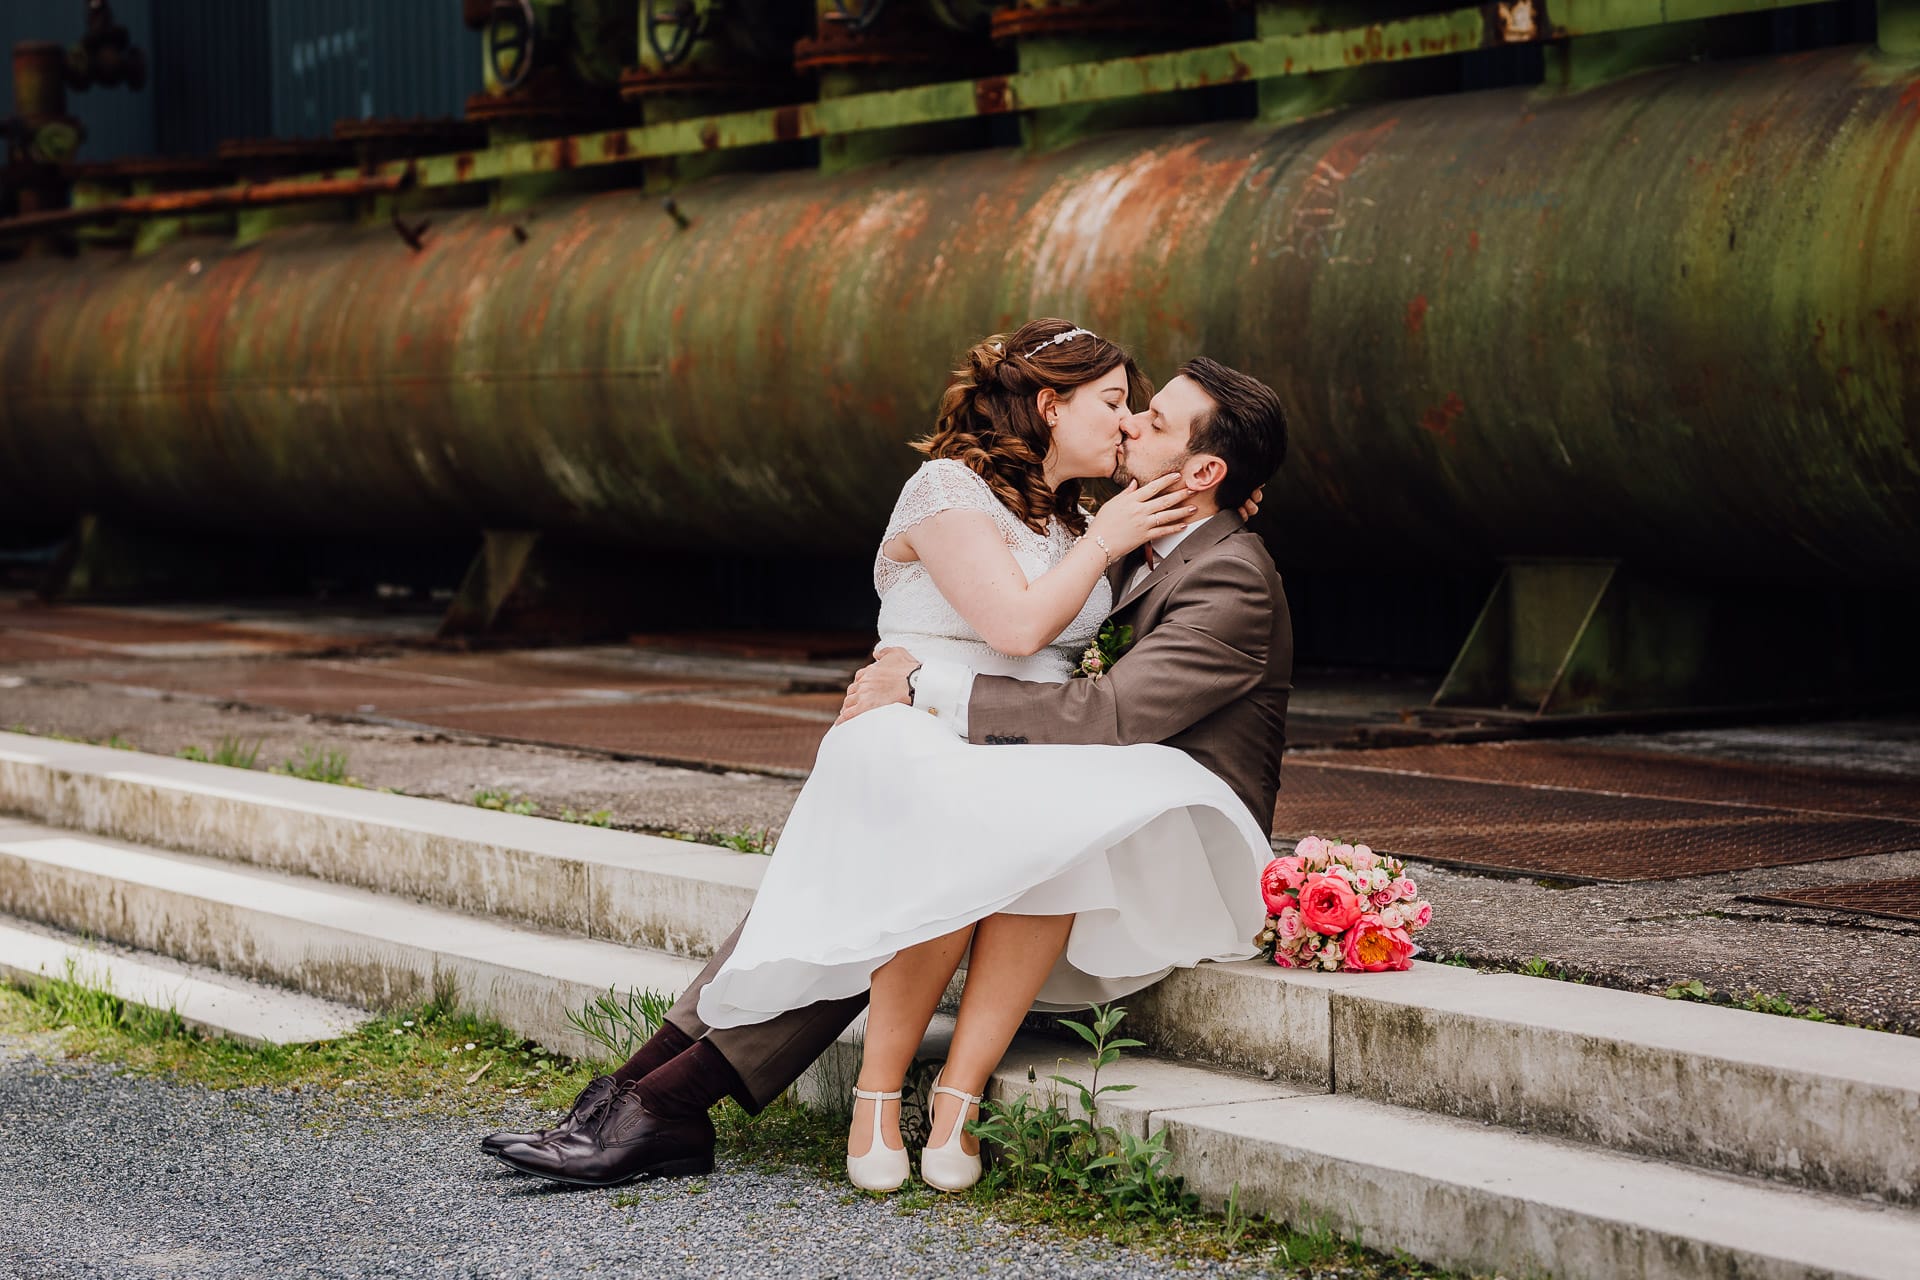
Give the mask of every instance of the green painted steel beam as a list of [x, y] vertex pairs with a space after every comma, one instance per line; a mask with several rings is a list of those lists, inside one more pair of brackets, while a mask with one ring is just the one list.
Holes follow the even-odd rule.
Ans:
[[[418, 186], [433, 187], [875, 130], [1177, 92], [1236, 82], [1255, 81], [1445, 56], [1481, 48], [1541, 43], [1707, 18], [1802, 7], [1808, 0], [1517, 0], [1328, 32], [1291, 34], [1155, 54], [1039, 69], [998, 77], [927, 85], [499, 147], [388, 164], [380, 172], [402, 173], [411, 162]], [[356, 170], [341, 170], [330, 176], [352, 176]]]

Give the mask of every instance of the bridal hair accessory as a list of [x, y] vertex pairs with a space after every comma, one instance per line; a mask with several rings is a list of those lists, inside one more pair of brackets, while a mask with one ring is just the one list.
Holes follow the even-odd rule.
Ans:
[[1271, 860], [1261, 874], [1261, 890], [1269, 914], [1266, 927], [1252, 941], [1272, 963], [1283, 968], [1370, 972], [1407, 970], [1419, 949], [1410, 936], [1432, 922], [1432, 906], [1418, 898], [1418, 890], [1399, 859], [1375, 854], [1368, 846], [1329, 841], [1311, 835], [1299, 842], [1292, 855]]
[[1028, 352], [1025, 358], [1030, 359], [1049, 347], [1061, 344], [1082, 336], [1095, 337], [1092, 331], [1081, 328], [1075, 328], [1057, 335]]

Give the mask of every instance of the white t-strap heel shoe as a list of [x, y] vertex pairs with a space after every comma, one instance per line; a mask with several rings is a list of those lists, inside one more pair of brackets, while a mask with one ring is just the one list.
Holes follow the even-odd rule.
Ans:
[[902, 1091], [878, 1092], [866, 1091], [855, 1087], [852, 1092], [856, 1098], [874, 1102], [871, 1145], [867, 1154], [861, 1156], [847, 1155], [847, 1170], [850, 1181], [860, 1189], [877, 1192], [891, 1192], [903, 1185], [910, 1174], [909, 1156], [905, 1148], [889, 1148], [884, 1142], [882, 1134], [882, 1114], [884, 1102], [902, 1098]]
[[932, 1100], [942, 1093], [961, 1099], [963, 1104], [945, 1143], [938, 1147], [930, 1145], [923, 1149], [920, 1163], [921, 1177], [928, 1185], [945, 1192], [964, 1191], [977, 1183], [982, 1175], [982, 1161], [979, 1154], [966, 1152], [962, 1143], [963, 1130], [968, 1120], [968, 1109], [982, 1102], [982, 1096], [969, 1094], [940, 1084], [940, 1075], [936, 1078], [929, 1095], [929, 1122], [931, 1126]]

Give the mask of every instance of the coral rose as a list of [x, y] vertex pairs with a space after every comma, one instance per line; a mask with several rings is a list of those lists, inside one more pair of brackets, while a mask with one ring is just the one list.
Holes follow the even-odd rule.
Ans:
[[[1432, 921], [1433, 909], [1429, 903], [1420, 903], [1417, 907], [1411, 908], [1413, 915], [1410, 923], [1413, 929], [1420, 929], [1425, 927]], [[1403, 913], [1409, 908], [1403, 908]]]
[[1355, 971], [1370, 972], [1407, 970], [1410, 966], [1414, 947], [1410, 938], [1403, 929], [1385, 927], [1376, 916], [1362, 917], [1343, 942], [1343, 959], [1347, 968]]
[[1338, 935], [1361, 917], [1362, 909], [1359, 899], [1345, 882], [1333, 876], [1315, 875], [1306, 880], [1300, 891], [1300, 909], [1304, 923], [1308, 929], [1323, 935]]
[[1294, 905], [1294, 898], [1288, 891], [1298, 889], [1304, 880], [1304, 873], [1297, 858], [1278, 858], [1269, 862], [1261, 873], [1261, 889], [1269, 914], [1276, 914], [1283, 909]]

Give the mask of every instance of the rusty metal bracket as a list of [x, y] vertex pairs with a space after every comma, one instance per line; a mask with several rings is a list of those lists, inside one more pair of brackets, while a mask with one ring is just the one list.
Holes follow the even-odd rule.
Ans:
[[395, 209], [391, 216], [391, 223], [396, 233], [408, 246], [414, 252], [420, 252], [424, 247], [424, 234], [432, 224], [429, 218], [410, 225], [402, 218], [399, 211]]

